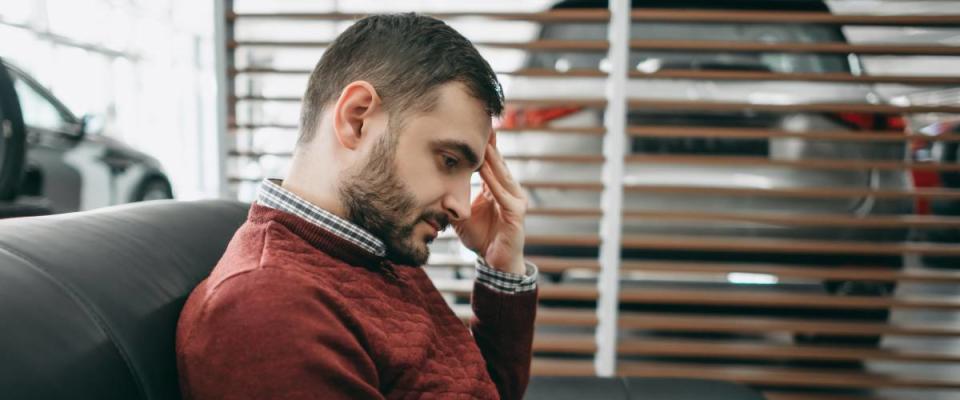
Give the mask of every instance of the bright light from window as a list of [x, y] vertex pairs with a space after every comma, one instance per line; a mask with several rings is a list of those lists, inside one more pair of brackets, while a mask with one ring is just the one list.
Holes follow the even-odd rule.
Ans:
[[767, 274], [734, 272], [727, 274], [727, 281], [734, 284], [757, 285], [771, 285], [776, 284], [780, 281], [776, 276]]
[[660, 59], [651, 58], [639, 63], [636, 67], [638, 71], [645, 73], [654, 73], [660, 70], [662, 66], [662, 63]]

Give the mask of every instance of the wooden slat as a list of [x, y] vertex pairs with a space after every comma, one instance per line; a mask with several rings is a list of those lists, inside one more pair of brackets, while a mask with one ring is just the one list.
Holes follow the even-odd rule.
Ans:
[[232, 130], [243, 129], [260, 129], [265, 128], [288, 129], [297, 129], [300, 127], [295, 124], [271, 124], [260, 123], [256, 124], [234, 124], [227, 127]]
[[[638, 71], [629, 71], [629, 77], [636, 79], [674, 79], [728, 81], [788, 81], [878, 84], [929, 85], [945, 86], [950, 85], [960, 85], [960, 76], [883, 75], [857, 75], [831, 72], [825, 73], [788, 73], [752, 71], [704, 70], [671, 70], [667, 69], [649, 73]], [[520, 69], [495, 72], [500, 75], [530, 77], [557, 78], [602, 78], [608, 76], [604, 71], [593, 69], [574, 69], [563, 71], [545, 68], [520, 68]], [[306, 69], [250, 68], [237, 69], [229, 69], [228, 74], [232, 76], [248, 74], [308, 75], [313, 71]]]
[[[558, 326], [595, 327], [597, 324], [596, 312], [591, 309], [582, 309], [556, 308], [540, 307], [538, 309], [535, 323], [539, 326]], [[454, 305], [452, 308], [457, 316], [466, 324], [473, 316], [470, 305]]]
[[[681, 51], [758, 52], [860, 54], [867, 55], [927, 55], [956, 56], [960, 55], [960, 46], [926, 45], [893, 45], [830, 43], [775, 43], [705, 40], [642, 39], [629, 41], [632, 50]], [[490, 42], [474, 41], [473, 44], [478, 47], [514, 49], [533, 51], [569, 51], [600, 52], [608, 50], [608, 42], [604, 40], [564, 40], [542, 39], [525, 42]], [[227, 42], [227, 48], [232, 49], [247, 47], [297, 48], [328, 48], [332, 42], [303, 40], [297, 41], [270, 41], [250, 40], [238, 41], [232, 40]]]
[[571, 360], [552, 358], [533, 357], [531, 364], [531, 374], [535, 376], [593, 376], [595, 373], [594, 365], [592, 360]]
[[544, 162], [567, 163], [591, 164], [604, 163], [604, 157], [601, 155], [582, 155], [560, 154], [536, 155], [510, 154], [504, 154], [503, 158], [513, 161], [535, 161]]
[[241, 41], [230, 40], [227, 43], [227, 49], [234, 49], [242, 47], [263, 47], [286, 48], [320, 48], [327, 47], [332, 43], [328, 41], [300, 40], [298, 41], [276, 41], [248, 40]]
[[[502, 154], [504, 159], [512, 161], [519, 161], [523, 162], [530, 161], [561, 163], [576, 163], [580, 164], [593, 163], [602, 163], [605, 159], [600, 155], [566, 155], [562, 154], [542, 155]], [[257, 158], [265, 156], [286, 157], [292, 157], [294, 152], [271, 152], [230, 150], [227, 155], [235, 157], [242, 157]]]
[[252, 151], [248, 151], [230, 150], [228, 153], [229, 156], [236, 157], [240, 157], [257, 158], [266, 156], [285, 157], [292, 157], [293, 152], [272, 152]]
[[621, 312], [618, 324], [622, 329], [634, 329], [681, 332], [714, 332], [743, 334], [760, 333], [787, 333], [820, 334], [847, 336], [877, 336], [950, 337], [960, 336], [960, 326], [946, 325], [887, 323], [795, 319], [776, 317], [753, 317], [699, 314], [675, 314], [653, 313]]
[[[886, 198], [912, 198], [921, 197], [951, 199], [960, 199], [960, 190], [942, 189], [917, 189], [909, 191], [838, 188], [820, 187], [798, 188], [744, 188], [666, 185], [625, 185], [624, 190], [628, 192], [654, 194], [677, 194], [723, 196], [774, 197], [809, 198], [813, 199], [822, 198], [859, 198], [863, 197]], [[587, 187], [587, 183], [581, 183]]]
[[[534, 127], [527, 127], [505, 128], [501, 127], [495, 128], [498, 133], [520, 133], [533, 131], [540, 132], [544, 132], [562, 134], [575, 134], [598, 135], [603, 135], [605, 131], [604, 127]], [[269, 128], [292, 129], [297, 129], [300, 127], [295, 124], [235, 124], [228, 127], [233, 130], [240, 129], [254, 129]]]
[[514, 49], [532, 51], [571, 51], [594, 52], [606, 52], [610, 44], [605, 40], [582, 40], [560, 39], [539, 39], [526, 42], [503, 42], [481, 41], [471, 41], [475, 46], [480, 47], [510, 49]]
[[[576, 258], [560, 257], [538, 256], [528, 256], [526, 259], [536, 264], [540, 272], [549, 273], [561, 273], [569, 269], [580, 269], [595, 270], [599, 269], [599, 264], [597, 258]], [[432, 267], [473, 267], [475, 263], [475, 259], [452, 255], [436, 254], [431, 254], [428, 264]], [[459, 240], [454, 237], [454, 240]]]
[[751, 291], [739, 289], [732, 290], [710, 289], [712, 290], [669, 288], [671, 289], [653, 288], [636, 289], [630, 288], [623, 288], [620, 294], [621, 302], [644, 304], [674, 304], [716, 306], [722, 305], [731, 306], [807, 308], [815, 309], [925, 309], [960, 310], [960, 298], [940, 296], [885, 297], [875, 296], [837, 296], [826, 294], [809, 294], [803, 293]]
[[528, 245], [540, 245], [547, 246], [551, 245], [564, 246], [598, 246], [600, 243], [600, 239], [598, 235], [563, 235], [557, 234], [555, 235], [527, 235], [525, 242]]
[[[531, 189], [569, 190], [574, 191], [598, 192], [603, 189], [603, 185], [599, 183], [589, 182], [571, 182], [527, 181], [519, 183], [525, 187]], [[228, 183], [258, 183], [262, 181], [264, 177], [244, 176], [238, 176], [234, 175], [227, 178]]]
[[[882, 26], [952, 26], [960, 25], [960, 16], [954, 15], [850, 15], [814, 12], [731, 11], [715, 11], [668, 9], [638, 9], [632, 11], [631, 18], [636, 21], [683, 22], [711, 22], [728, 23], [733, 20], [742, 23], [803, 23]], [[609, 20], [609, 12], [602, 8], [589, 9], [555, 10], [531, 13], [473, 12], [424, 13], [437, 19], [480, 18], [497, 20], [543, 22], [605, 22]], [[227, 21], [235, 21], [239, 19], [280, 19], [332, 21], [346, 21], [360, 19], [370, 14], [364, 13], [345, 13], [335, 12], [319, 13], [305, 12], [301, 13], [281, 12], [227, 12]]]
[[553, 285], [545, 284], [539, 284], [539, 299], [568, 300], [596, 300], [598, 293], [597, 288], [592, 285], [584, 285], [562, 284]]
[[699, 70], [662, 70], [652, 73], [646, 73], [639, 71], [631, 71], [630, 77], [642, 79], [683, 79], [724, 81], [722, 80], [779, 81], [854, 83], [875, 84], [879, 83], [888, 84], [921, 85], [960, 85], [960, 76], [925, 76], [903, 75], [854, 75], [847, 73], [787, 73], [752, 71]]
[[[954, 15], [849, 15], [818, 12], [810, 12], [732, 11], [712, 11], [669, 9], [640, 9], [632, 11], [631, 18], [636, 21], [685, 22], [713, 22], [728, 23], [733, 20], [742, 23], [803, 23], [883, 26], [953, 26], [960, 25], [960, 16]], [[424, 14], [440, 19], [471, 18], [483, 18], [497, 20], [543, 22], [605, 22], [609, 20], [609, 12], [602, 8], [591, 9], [555, 10], [531, 13], [468, 12], [426, 13]], [[329, 12], [325, 13], [257, 12], [227, 12], [227, 21], [235, 21], [239, 19], [280, 19], [333, 21], [346, 21], [360, 19], [370, 14], [363, 13], [351, 13]]]
[[621, 264], [622, 271], [646, 271], [667, 272], [676, 274], [731, 273], [744, 273], [767, 274], [784, 277], [826, 280], [874, 281], [889, 282], [898, 281], [909, 282], [946, 283], [960, 283], [960, 272], [954, 271], [932, 270], [905, 270], [888, 267], [872, 267], [850, 266], [821, 267], [777, 264], [734, 263], [712, 262], [650, 261], [626, 261]]
[[[584, 51], [597, 52], [606, 51], [608, 47], [608, 42], [604, 40], [564, 40], [543, 39], [524, 42], [490, 42], [474, 41], [473, 44], [478, 47], [513, 49], [533, 51]], [[331, 42], [325, 41], [297, 40], [280, 41], [274, 40], [267, 41], [257, 40], [246, 40], [240, 41], [232, 40], [227, 42], [227, 48], [232, 49], [243, 47], [297, 48], [323, 48], [331, 46]]]
[[942, 362], [946, 363], [960, 362], [960, 354], [923, 352], [896, 349], [863, 347], [825, 346], [778, 344], [741, 341], [657, 339], [624, 339], [618, 343], [618, 353], [624, 355], [703, 357], [731, 359], [770, 360], [801, 360], [864, 361]]
[[569, 269], [586, 269], [599, 270], [599, 261], [595, 258], [566, 258], [556, 257], [534, 256], [527, 257], [527, 260], [535, 264], [541, 272], [551, 272], [556, 273], [565, 271]]
[[[438, 19], [474, 18], [482, 18], [495, 20], [516, 21], [547, 22], [604, 22], [609, 20], [609, 12], [603, 8], [594, 9], [562, 9], [531, 13], [478, 12], [463, 12], [423, 13]], [[241, 13], [227, 12], [228, 21], [243, 19], [275, 20], [280, 19], [330, 21], [346, 21], [359, 19], [371, 14], [367, 13], [346, 13], [334, 12], [320, 13], [306, 12], [302, 13], [292, 12], [245, 12]]]
[[309, 75], [313, 70], [305, 69], [281, 68], [271, 68], [250, 67], [246, 68], [230, 68], [227, 73], [231, 76], [255, 74], [269, 74], [292, 75]]
[[632, 125], [626, 130], [629, 135], [637, 137], [674, 138], [700, 137], [728, 139], [772, 139], [785, 138], [811, 140], [846, 141], [853, 142], [889, 142], [920, 141], [927, 142], [936, 141], [953, 142], [960, 141], [960, 136], [953, 136], [949, 135], [933, 137], [920, 134], [905, 134], [899, 131], [821, 131], [795, 132], [756, 128], [735, 128], [713, 127], [683, 126]]
[[785, 226], [840, 227], [873, 228], [885, 229], [892, 228], [955, 228], [960, 227], [960, 217], [924, 215], [879, 215], [857, 216], [850, 214], [829, 214], [785, 213], [754, 212], [750, 213], [736, 212], [684, 211], [666, 211], [656, 210], [652, 211], [630, 210], [624, 210], [623, 217], [627, 219], [638, 219], [660, 221], [734, 222], [766, 224]]
[[[956, 190], [934, 189], [918, 189], [910, 191], [855, 189], [836, 188], [766, 189], [711, 187], [666, 185], [625, 185], [624, 190], [628, 192], [655, 194], [679, 194], [725, 196], [774, 197], [819, 198], [856, 198], [861, 197], [890, 198], [912, 198], [919, 197], [953, 199], [960, 199], [960, 191]], [[527, 189], [564, 190], [598, 192], [602, 191], [604, 185], [596, 182], [567, 182], [525, 181], [520, 184]], [[254, 182], [260, 182], [262, 177], [252, 177], [230, 176], [227, 181], [231, 183]]]
[[505, 101], [508, 105], [529, 107], [533, 106], [540, 107], [587, 107], [600, 108], [605, 107], [606, 103], [605, 99], [591, 98], [576, 99], [570, 98], [510, 98]]
[[564, 190], [587, 191], [600, 192], [603, 188], [603, 184], [596, 182], [568, 182], [534, 181], [523, 181], [519, 184], [529, 189], [549, 189]]
[[[603, 185], [599, 183], [589, 182], [559, 182], [537, 181], [529, 181], [519, 183], [523, 186], [530, 189], [545, 189], [568, 190], [595, 192], [603, 191]], [[254, 182], [259, 182], [264, 179], [260, 177], [240, 176], [229, 176], [226, 180], [231, 183]]]
[[753, 23], [818, 24], [861, 25], [928, 26], [955, 26], [960, 25], [960, 16], [956, 15], [865, 15], [835, 14], [827, 12], [808, 12], [792, 11], [788, 12], [770, 11], [735, 10], [694, 10], [672, 9], [634, 9], [631, 14], [631, 18], [636, 21], [685, 22], [704, 22], [727, 23], [734, 20], [738, 23]]
[[603, 135], [606, 130], [602, 127], [548, 127], [526, 126], [520, 126], [522, 127], [510, 128], [499, 127], [495, 128], [498, 133], [517, 133], [533, 131], [539, 131], [562, 134], [576, 134], [599, 135]]
[[573, 334], [538, 334], [534, 335], [533, 352], [555, 352], [585, 354], [591, 354], [597, 351], [596, 341], [593, 335]]
[[812, 370], [793, 368], [771, 367], [751, 367], [727, 365], [656, 362], [642, 362], [620, 361], [618, 365], [618, 374], [626, 376], [649, 377], [673, 377], [728, 380], [745, 384], [770, 386], [785, 385], [800, 387], [867, 388], [925, 388], [956, 389], [960, 388], [960, 380], [919, 377], [912, 377], [905, 374], [894, 375], [877, 373], [840, 371], [828, 369]]
[[[587, 301], [596, 300], [598, 292], [596, 286], [592, 285], [564, 284], [553, 284], [539, 283], [539, 299], [574, 300], [580, 300]], [[440, 292], [449, 293], [461, 296], [469, 295], [472, 291], [473, 284], [473, 280], [441, 279], [433, 279], [434, 284]]]
[[630, 163], [696, 165], [723, 166], [777, 167], [809, 169], [834, 170], [849, 170], [860, 171], [869, 169], [886, 170], [898, 170], [953, 171], [960, 171], [960, 164], [950, 163], [920, 163], [878, 160], [815, 159], [799, 159], [795, 160], [783, 159], [774, 159], [766, 157], [732, 156], [671, 155], [647, 154], [636, 154], [626, 156], [626, 161]]
[[261, 182], [264, 178], [252, 177], [231, 176], [227, 178], [228, 183], [257, 183]]
[[[896, 114], [905, 113], [960, 113], [960, 106], [941, 105], [933, 106], [914, 105], [910, 106], [902, 106], [878, 104], [830, 103], [791, 104], [770, 104], [706, 101], [684, 101], [662, 100], [630, 99], [627, 103], [631, 109], [640, 109], [644, 110], [655, 109], [678, 111], [694, 110], [717, 111], [754, 111], [781, 112], [864, 113]], [[605, 106], [605, 101], [598, 99], [560, 99], [531, 98], [527, 99], [507, 99], [507, 105], [523, 106], [554, 107], [577, 107], [600, 108]], [[234, 96], [229, 99], [234, 102], [301, 102], [301, 96]]]
[[259, 96], [248, 95], [244, 96], [235, 96], [229, 99], [230, 101], [235, 102], [295, 102], [299, 103], [302, 98], [298, 96]]
[[[583, 107], [600, 108], [605, 106], [605, 100], [599, 99], [575, 99], [553, 98], [531, 98], [529, 99], [509, 99], [505, 102], [509, 105], [524, 106], [553, 107]], [[300, 102], [303, 97], [297, 96], [259, 96], [248, 95], [244, 96], [235, 96], [229, 99], [235, 102], [239, 101], [256, 102]]]
[[565, 71], [559, 71], [555, 69], [529, 67], [531, 68], [521, 68], [510, 71], [500, 71], [498, 74], [514, 76], [533, 77], [590, 77], [599, 78], [608, 76], [606, 72], [596, 69], [583, 69], [585, 68], [572, 69]]
[[[536, 263], [538, 270], [542, 273], [560, 274], [572, 268], [583, 269], [596, 269], [587, 264], [571, 263], [562, 262], [558, 263], [550, 263], [544, 264]], [[457, 258], [454, 260], [439, 259], [435, 261], [434, 256], [431, 256], [431, 260], [427, 262], [430, 267], [445, 268], [455, 267], [458, 268], [473, 267], [475, 263], [475, 260]]]
[[597, 218], [603, 215], [601, 209], [579, 209], [557, 208], [532, 208], [527, 210], [526, 216], [539, 216], [562, 217], [584, 217]]
[[625, 248], [640, 249], [717, 251], [732, 252], [767, 253], [788, 253], [874, 255], [899, 255], [905, 253], [924, 255], [960, 256], [960, 245], [952, 244], [917, 242], [873, 242], [796, 239], [736, 238], [713, 236], [664, 235], [636, 234], [625, 236], [622, 243]]
[[[802, 43], [798, 42], [782, 43], [774, 43], [716, 40], [685, 40], [663, 39], [635, 39], [630, 41], [630, 47], [634, 50], [683, 51], [753, 52], [815, 53], [877, 55], [929, 55], [956, 56], [960, 55], [960, 46], [929, 45], [858, 44], [852, 44], [840, 42], [830, 42]], [[602, 50], [598, 47], [591, 50]]]
[[911, 113], [960, 113], [960, 106], [947, 105], [929, 106], [914, 105], [910, 106], [901, 106], [881, 104], [827, 103], [793, 104], [767, 104], [709, 101], [686, 101], [664, 100], [630, 99], [628, 103], [631, 109], [693, 110], [718, 111], [741, 111], [746, 110], [776, 112], [811, 112], [834, 113], [848, 112], [853, 113], [881, 113], [888, 114]]
[[877, 395], [853, 395], [831, 394], [826, 394], [819, 391], [812, 393], [779, 391], [773, 390], [760, 391], [765, 397], [766, 400], [915, 400], [904, 397], [893, 397]]

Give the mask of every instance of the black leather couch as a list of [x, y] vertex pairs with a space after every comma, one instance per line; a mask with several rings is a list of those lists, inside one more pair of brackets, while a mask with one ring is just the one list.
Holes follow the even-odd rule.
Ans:
[[[175, 326], [186, 295], [211, 271], [232, 235], [245, 218], [249, 206], [238, 202], [213, 200], [192, 202], [163, 201], [125, 205], [87, 212], [38, 217], [0, 220], [0, 399], [179, 399], [174, 349]], [[762, 398], [746, 388], [722, 382], [658, 379], [537, 378], [530, 384], [528, 399], [691, 399], [753, 400]]]

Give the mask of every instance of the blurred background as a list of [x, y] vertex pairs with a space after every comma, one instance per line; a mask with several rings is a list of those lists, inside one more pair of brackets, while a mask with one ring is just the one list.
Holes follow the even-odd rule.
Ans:
[[[771, 399], [960, 399], [960, 163], [960, 1], [838, 0], [638, 0], [610, 8], [606, 1], [558, 0], [415, 1], [223, 0], [210, 2], [117, 0], [0, 0], [0, 55], [24, 125], [4, 126], [4, 173], [0, 174], [0, 200], [63, 213], [143, 200], [225, 198], [253, 201], [260, 180], [285, 176], [296, 138], [299, 103], [309, 74], [327, 44], [357, 18], [373, 13], [415, 11], [440, 17], [473, 41], [499, 75], [509, 104], [498, 122], [498, 144], [531, 197], [527, 254], [541, 267], [541, 302], [535, 346], [534, 375], [673, 376], [722, 379], [750, 384]], [[458, 314], [468, 319], [474, 256], [448, 231], [435, 244], [428, 271]]]

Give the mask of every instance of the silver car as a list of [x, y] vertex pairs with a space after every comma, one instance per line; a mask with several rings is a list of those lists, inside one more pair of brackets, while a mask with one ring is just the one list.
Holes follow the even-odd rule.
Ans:
[[156, 159], [117, 140], [91, 132], [88, 117], [78, 118], [51, 93], [25, 72], [0, 58], [0, 68], [4, 68], [12, 79], [12, 85], [20, 105], [26, 129], [24, 142], [20, 142], [25, 155], [19, 187], [15, 192], [15, 201], [40, 206], [54, 213], [78, 211], [131, 202], [173, 198], [172, 187], [161, 165]]
[[[906, 191], [913, 186], [908, 171], [869, 169], [824, 169], [777, 166], [716, 165], [698, 160], [670, 163], [662, 162], [627, 162], [623, 182], [627, 185], [772, 190], [827, 188]], [[791, 138], [731, 139], [690, 135], [630, 137], [629, 154], [648, 157], [707, 156], [778, 160], [904, 160], [907, 148], [898, 142], [880, 144]], [[651, 214], [687, 213], [798, 216], [852, 216], [912, 214], [914, 202], [908, 198], [800, 198], [764, 196], [732, 196], [645, 192], [626, 191], [623, 210]], [[630, 79], [626, 89], [628, 99], [790, 105], [820, 103], [877, 103], [879, 98], [870, 85], [805, 82], [718, 81], [671, 79]], [[893, 114], [834, 113], [664, 110], [640, 108], [628, 111], [628, 126], [643, 126], [648, 131], [673, 128], [756, 128], [801, 134], [814, 131], [903, 130], [903, 116]], [[861, 74], [861, 63], [855, 55], [658, 51], [631, 51], [629, 58], [630, 68], [647, 73], [663, 70], [709, 70]], [[738, 238], [773, 238], [902, 242], [908, 238], [908, 230], [757, 222], [624, 218], [623, 235], [681, 235]], [[634, 22], [631, 27], [632, 39], [717, 40], [767, 42], [845, 42], [844, 34], [837, 26], [793, 24], [687, 23]], [[625, 258], [642, 258], [780, 262], [797, 264], [836, 265], [851, 264], [900, 266], [900, 256], [847, 255], [823, 256], [639, 250], [624, 249]], [[601, 155], [601, 135], [529, 133], [522, 135], [500, 135], [499, 144], [504, 153], [550, 155]], [[505, 89], [510, 100], [530, 98], [563, 99], [596, 99], [604, 96], [604, 78], [553, 78], [513, 76]], [[599, 107], [510, 107], [506, 112], [503, 127], [541, 129], [602, 126], [603, 110]], [[523, 181], [600, 182], [602, 164], [562, 163], [540, 160], [520, 160], [510, 163], [516, 177]], [[529, 54], [525, 67], [562, 71], [609, 69], [604, 53], [552, 52]], [[600, 205], [600, 194], [593, 191], [530, 188], [531, 208], [597, 209]], [[583, 219], [529, 216], [528, 233], [532, 235], [567, 234], [595, 235], [599, 230], [597, 218]], [[605, 23], [562, 22], [544, 25], [540, 39], [605, 40], [608, 31]], [[816, 282], [817, 289], [836, 293], [882, 295], [892, 291], [892, 283]], [[528, 254], [571, 256], [595, 256], [597, 249], [565, 246], [530, 246]], [[873, 313], [870, 318], [885, 318], [887, 312]], [[576, 276], [589, 278], [589, 274], [578, 271]]]

